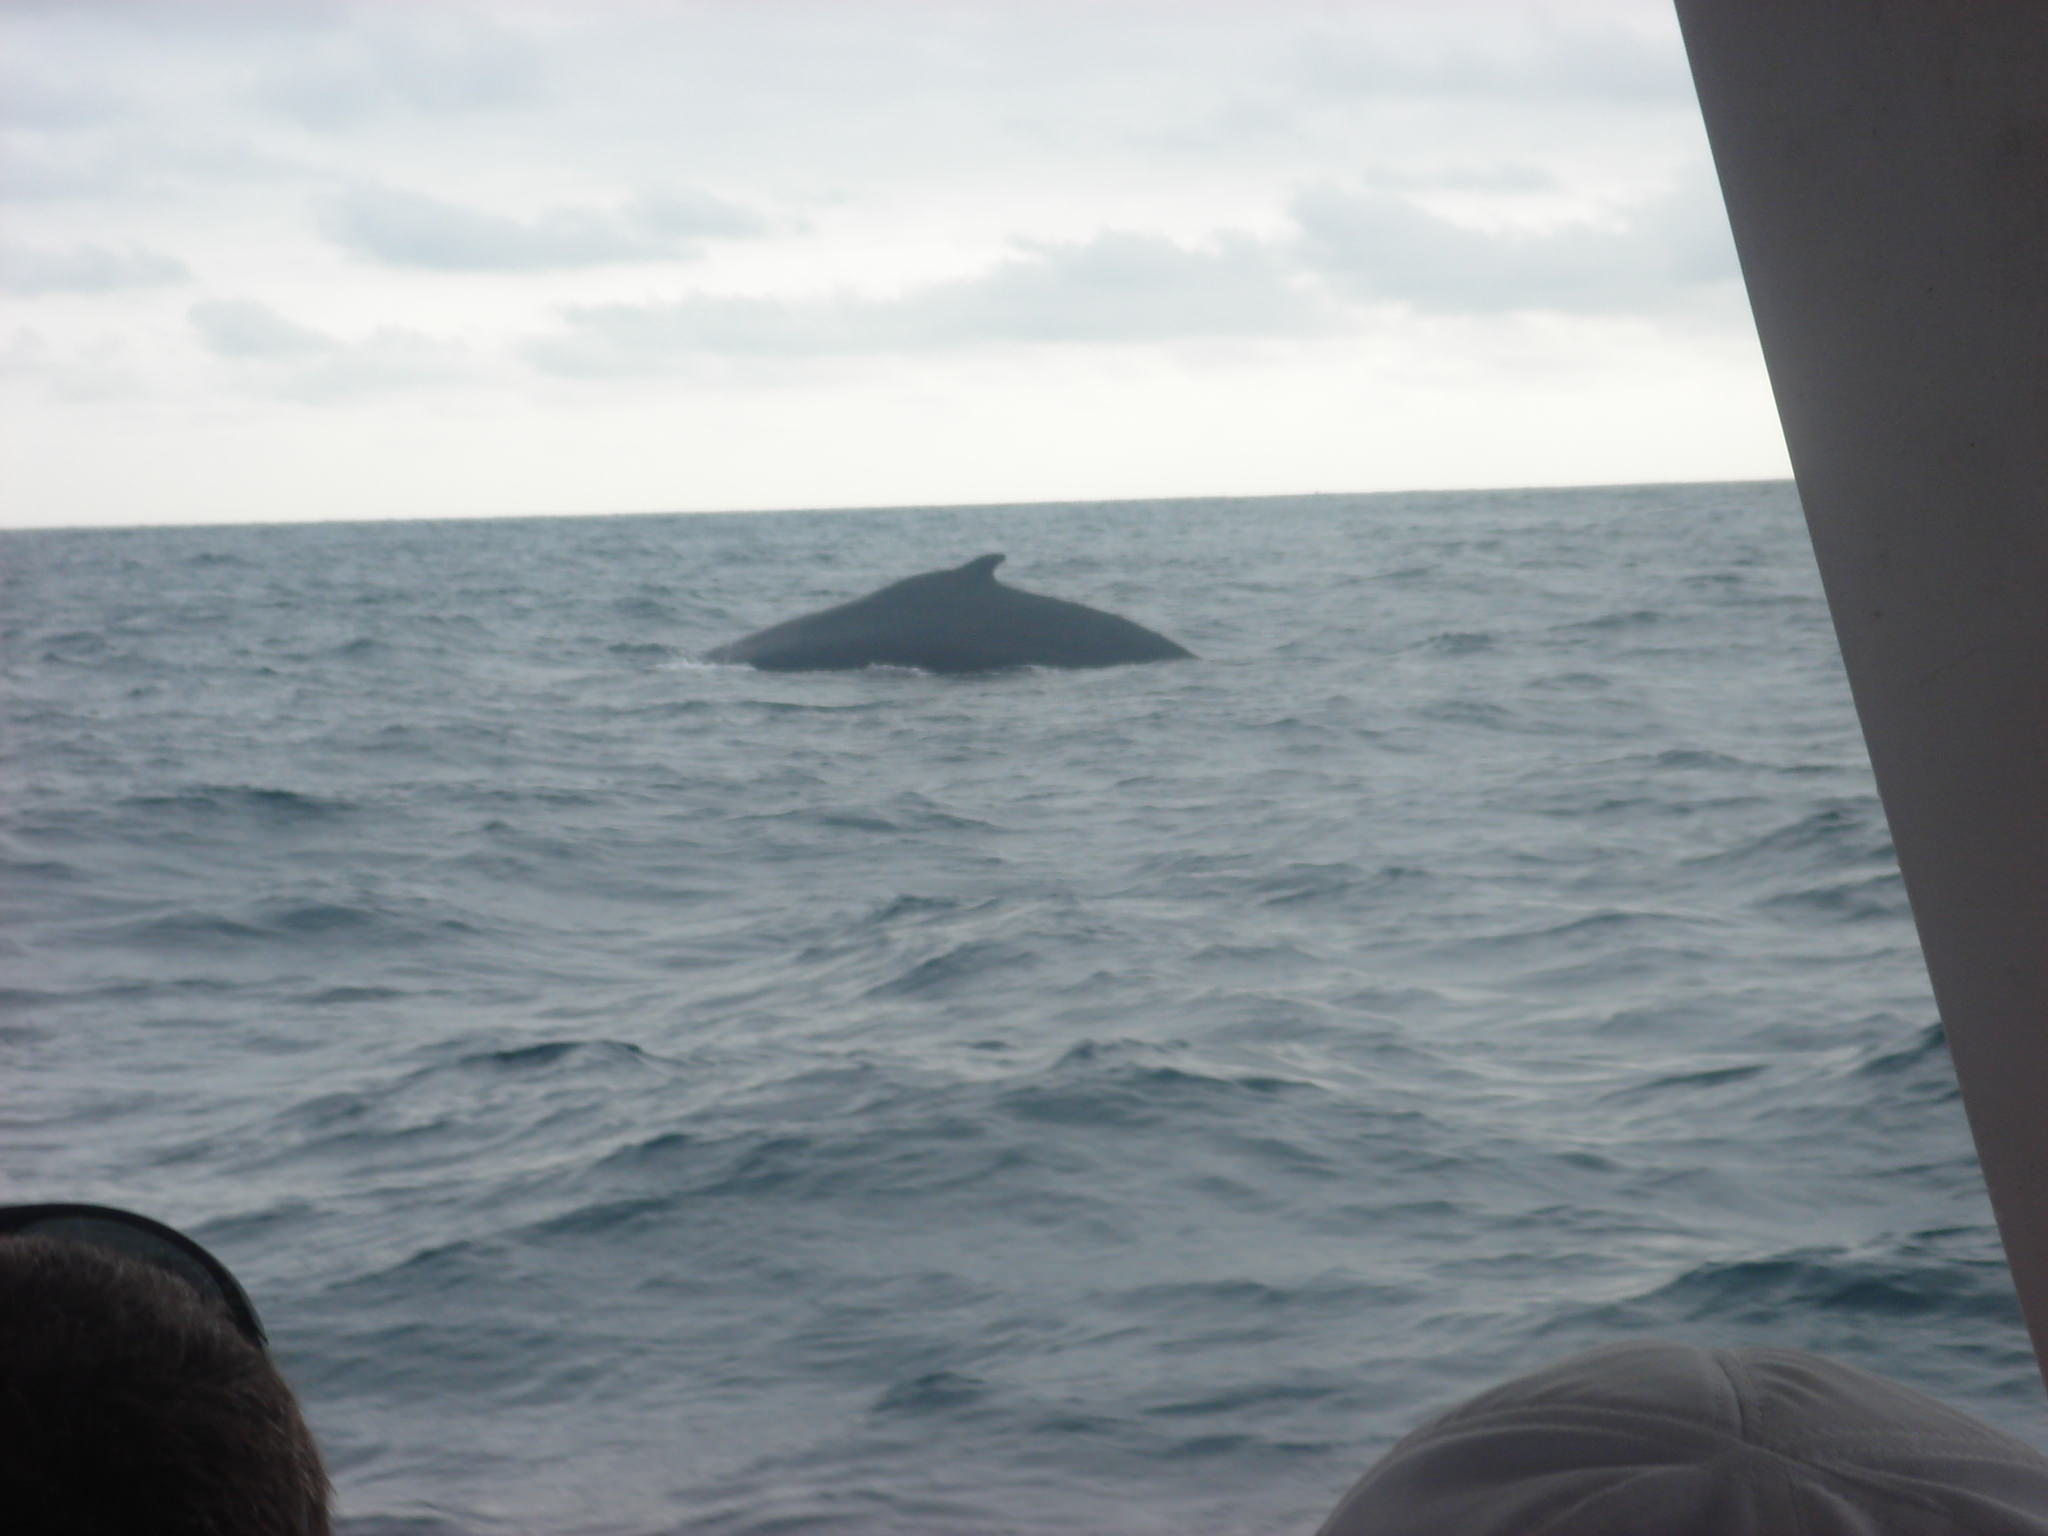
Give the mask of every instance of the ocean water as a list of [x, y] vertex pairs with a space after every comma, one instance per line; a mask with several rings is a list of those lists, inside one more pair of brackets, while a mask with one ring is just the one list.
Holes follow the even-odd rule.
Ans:
[[[246, 1280], [323, 1441], [354, 1536], [1306, 1534], [1374, 1455], [1433, 1408], [1566, 1351], [1631, 1334], [1814, 1347], [1925, 1388], [2029, 1438], [2040, 1428], [2036, 1383], [1790, 486], [1746, 484], [848, 513], [26, 533], [1, 538], [4, 1179], [11, 1196], [129, 1204], [188, 1227]], [[694, 659], [735, 635], [908, 574], [1000, 550], [1010, 582], [1123, 612], [1186, 643], [1201, 660], [1087, 673], [766, 675]]]

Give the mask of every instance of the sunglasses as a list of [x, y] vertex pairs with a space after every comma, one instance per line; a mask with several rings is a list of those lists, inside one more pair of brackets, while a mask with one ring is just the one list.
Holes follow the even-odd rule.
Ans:
[[193, 1240], [170, 1227], [146, 1217], [115, 1208], [75, 1203], [0, 1207], [0, 1237], [35, 1237], [83, 1244], [139, 1261], [178, 1278], [231, 1320], [242, 1335], [260, 1348], [267, 1348], [267, 1339], [255, 1309], [245, 1291], [223, 1264]]

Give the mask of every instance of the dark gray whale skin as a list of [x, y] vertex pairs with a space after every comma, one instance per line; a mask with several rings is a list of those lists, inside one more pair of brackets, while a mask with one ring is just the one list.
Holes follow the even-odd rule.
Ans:
[[958, 567], [909, 577], [856, 600], [774, 625], [710, 652], [707, 659], [775, 671], [842, 670], [881, 665], [915, 668], [937, 673], [976, 673], [1023, 667], [1089, 668], [1187, 658], [1193, 654], [1169, 639], [1124, 618], [1076, 603], [1027, 592], [997, 582], [993, 573], [1005, 556], [987, 553]]

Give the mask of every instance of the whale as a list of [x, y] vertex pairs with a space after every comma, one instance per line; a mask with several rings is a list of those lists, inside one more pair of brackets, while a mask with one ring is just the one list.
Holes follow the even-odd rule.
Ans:
[[1004, 554], [984, 554], [959, 566], [907, 577], [852, 601], [778, 623], [709, 652], [706, 659], [772, 671], [848, 670], [874, 666], [896, 666], [946, 674], [983, 673], [1024, 667], [1093, 668], [1190, 658], [1194, 654], [1170, 639], [1126, 618], [1077, 603], [1009, 587], [995, 578]]

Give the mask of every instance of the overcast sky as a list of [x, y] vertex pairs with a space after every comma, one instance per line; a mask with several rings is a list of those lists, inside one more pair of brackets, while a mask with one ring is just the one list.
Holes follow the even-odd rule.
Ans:
[[851, 506], [1744, 478], [1788, 472], [1672, 16], [1655, 0], [381, 0], [10, 0], [0, 8], [0, 493], [10, 525]]

